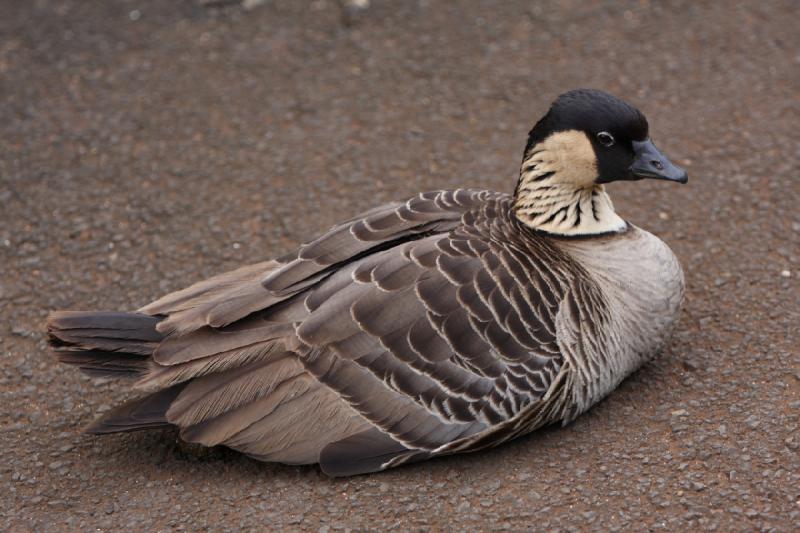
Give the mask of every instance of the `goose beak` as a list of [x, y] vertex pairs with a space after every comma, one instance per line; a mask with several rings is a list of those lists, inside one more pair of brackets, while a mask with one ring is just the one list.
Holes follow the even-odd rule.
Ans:
[[658, 150], [649, 138], [644, 141], [639, 142], [635, 141], [632, 143], [635, 155], [634, 161], [630, 168], [630, 173], [634, 179], [660, 179], [678, 182], [682, 184], [688, 182], [688, 175], [686, 171], [670, 162], [668, 158]]

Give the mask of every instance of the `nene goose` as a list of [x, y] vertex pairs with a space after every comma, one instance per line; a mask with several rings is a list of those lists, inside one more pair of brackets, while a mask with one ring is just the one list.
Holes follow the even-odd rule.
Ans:
[[688, 175], [659, 152], [649, 138], [647, 120], [637, 109], [608, 94], [594, 90], [575, 90], [559, 96], [530, 132], [514, 196], [487, 190], [461, 189], [423, 193], [404, 202], [386, 204], [340, 224], [286, 256], [225, 273], [166, 296], [134, 312], [54, 312], [48, 319], [49, 337], [58, 359], [93, 375], [135, 379], [131, 387], [145, 394], [107, 413], [86, 429], [97, 434], [177, 426], [182, 439], [207, 446], [224, 445], [260, 460], [293, 464], [319, 463], [325, 474], [341, 476], [377, 471], [439, 455], [473, 451], [502, 443], [551, 423], [567, 424], [606, 395], [661, 348], [678, 316], [684, 289], [683, 273], [675, 256], [660, 239], [618, 217], [603, 186], [610, 181], [655, 178], [685, 183]]

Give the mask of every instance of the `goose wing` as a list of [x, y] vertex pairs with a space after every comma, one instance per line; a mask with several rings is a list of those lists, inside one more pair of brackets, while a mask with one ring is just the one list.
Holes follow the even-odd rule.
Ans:
[[[581, 321], [565, 303], [579, 268], [554, 248], [540, 243], [535, 250], [515, 240], [517, 228], [502, 213], [503, 201], [465, 215], [463, 224], [444, 235], [428, 236], [370, 256], [339, 272], [305, 300], [309, 315], [297, 328], [297, 338], [310, 349], [301, 359], [306, 369], [370, 423], [368, 429], [324, 447], [319, 458], [323, 469], [334, 475], [347, 475], [371, 471], [440, 454], [466, 451], [494, 445], [567, 415], [570, 377], [559, 338], [560, 322]], [[591, 286], [575, 288], [576, 299], [594, 302]]]
[[500, 195], [491, 191], [460, 189], [452, 191], [438, 191], [422, 193], [406, 202], [395, 202], [380, 206], [335, 226], [317, 238], [276, 261], [262, 262], [219, 275], [163, 297], [140, 309], [145, 314], [167, 316], [158, 326], [158, 331], [169, 334], [190, 332], [206, 326], [218, 328], [231, 324], [253, 313], [270, 307], [318, 283], [330, 275], [339, 267], [371, 253], [416, 238], [422, 234], [447, 231], [458, 224], [464, 212], [486, 200]]
[[458, 190], [423, 194], [403, 204], [391, 204], [340, 225], [276, 263], [269, 263], [266, 276], [247, 272], [224, 291], [187, 291], [182, 297], [162, 300], [144, 309], [167, 317], [159, 327], [174, 332], [155, 350], [153, 371], [144, 381], [161, 388], [192, 379], [168, 411], [168, 419], [183, 428], [184, 438], [208, 444], [225, 444], [263, 459], [290, 462], [318, 462], [330, 474], [343, 475], [378, 470], [403, 462], [495, 444], [558, 417], [565, 371], [557, 318], [580, 267], [547, 241], [524, 235], [509, 213], [509, 197], [488, 191]]

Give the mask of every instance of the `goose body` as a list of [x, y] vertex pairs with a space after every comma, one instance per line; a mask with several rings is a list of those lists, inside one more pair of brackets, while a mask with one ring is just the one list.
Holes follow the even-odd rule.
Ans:
[[[95, 434], [170, 426], [179, 427], [182, 439], [210, 446], [225, 445], [261, 460], [297, 464], [318, 463], [330, 476], [366, 473], [443, 454], [471, 451], [499, 444], [547, 424], [569, 422], [613, 390], [624, 378], [659, 351], [677, 319], [683, 295], [683, 275], [676, 257], [659, 238], [618, 218], [603, 188], [603, 155], [581, 138], [575, 126], [560, 130], [545, 120], [577, 96], [581, 105], [617, 104], [616, 121], [639, 120], [627, 105], [599, 91], [575, 91], [561, 97], [531, 133], [515, 195], [472, 189], [426, 192], [407, 200], [381, 206], [340, 224], [286, 256], [217, 276], [166, 296], [133, 313], [56, 312], [47, 324], [58, 358], [91, 374], [132, 378], [142, 397], [111, 411], [87, 428]], [[663, 158], [659, 177], [685, 182], [685, 175]]]

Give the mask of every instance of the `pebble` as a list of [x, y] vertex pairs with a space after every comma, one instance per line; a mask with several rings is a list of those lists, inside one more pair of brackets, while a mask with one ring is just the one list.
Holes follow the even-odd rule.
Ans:
[[23, 327], [18, 325], [14, 325], [11, 329], [11, 333], [16, 336], [23, 337], [27, 337], [31, 336], [31, 332], [26, 329]]
[[688, 371], [696, 371], [701, 369], [703, 365], [701, 361], [696, 359], [683, 359], [683, 367]]
[[760, 425], [761, 421], [759, 417], [757, 415], [753, 414], [748, 417], [745, 421], [745, 422], [750, 428], [754, 429], [758, 427]]

